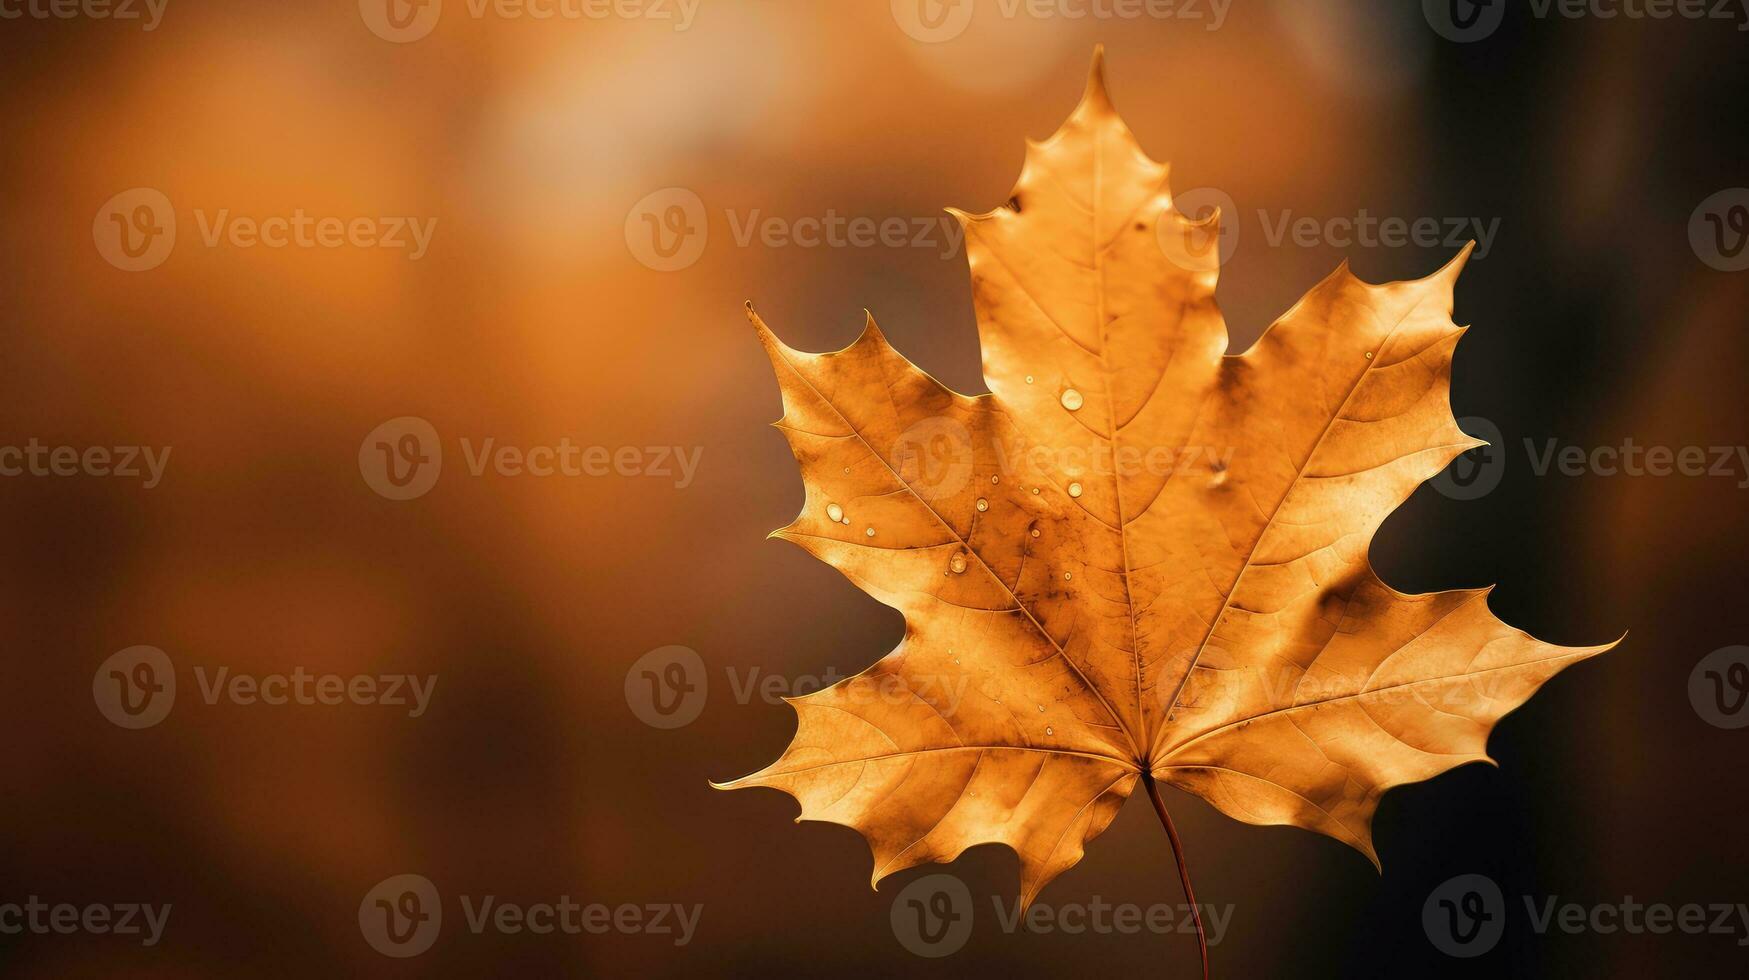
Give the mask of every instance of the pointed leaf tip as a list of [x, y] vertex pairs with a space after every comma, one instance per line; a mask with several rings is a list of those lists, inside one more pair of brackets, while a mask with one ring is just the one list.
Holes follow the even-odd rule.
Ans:
[[1096, 44], [1082, 100], [1084, 104], [1092, 102], [1110, 104], [1106, 78], [1104, 44]]
[[1472, 239], [1451, 259], [1443, 266], [1433, 274], [1432, 279], [1449, 284], [1454, 283], [1465, 267], [1475, 248], [1476, 242]]
[[887, 341], [871, 312], [865, 309], [865, 323], [861, 335], [851, 346], [854, 347], [869, 342], [885, 345]]
[[749, 302], [747, 306], [747, 315], [756, 335], [773, 360], [774, 366], [778, 366], [783, 361], [797, 353], [780, 339], [770, 328]]

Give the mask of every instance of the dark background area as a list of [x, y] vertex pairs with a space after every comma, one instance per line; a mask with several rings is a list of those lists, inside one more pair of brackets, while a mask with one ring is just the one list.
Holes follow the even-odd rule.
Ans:
[[[155, 30], [93, 18], [0, 20], [5, 137], [0, 140], [0, 445], [174, 446], [162, 484], [92, 477], [0, 477], [0, 734], [9, 773], [0, 818], [0, 902], [173, 903], [166, 936], [152, 949], [120, 936], [0, 934], [0, 967], [10, 976], [576, 973], [654, 975], [1190, 975], [1195, 939], [1181, 935], [1008, 935], [988, 910], [1018, 890], [1014, 855], [990, 846], [868, 889], [868, 848], [850, 829], [792, 823], [789, 797], [708, 788], [774, 759], [794, 730], [791, 710], [731, 689], [752, 670], [793, 681], [859, 671], [898, 642], [900, 618], [797, 549], [764, 540], [802, 501], [769, 368], [740, 311], [746, 298], [798, 349], [842, 348], [872, 309], [896, 348], [959, 392], [983, 391], [964, 257], [930, 248], [738, 247], [728, 215], [934, 218], [948, 204], [981, 212], [1007, 199], [1027, 138], [1048, 136], [1076, 102], [1094, 42], [1104, 42], [1113, 98], [1152, 157], [1172, 161], [1174, 190], [1217, 186], [1243, 215], [1218, 291], [1238, 351], [1344, 257], [1371, 282], [1426, 275], [1456, 248], [1272, 244], [1256, 213], [1498, 219], [1498, 235], [1458, 285], [1454, 414], [1487, 417], [1503, 434], [1499, 488], [1469, 501], [1423, 489], [1380, 530], [1372, 556], [1386, 582], [1409, 592], [1499, 583], [1490, 605], [1503, 620], [1556, 644], [1625, 643], [1560, 675], [1494, 731], [1494, 759], [1388, 794], [1374, 826], [1384, 873], [1338, 842], [1294, 829], [1246, 827], [1167, 789], [1201, 901], [1233, 910], [1213, 968], [1224, 977], [1741, 975], [1749, 963], [1749, 923], [1726, 935], [1537, 934], [1523, 902], [1749, 903], [1743, 731], [1710, 725], [1689, 699], [1690, 673], [1713, 650], [1749, 642], [1747, 472], [1718, 477], [1535, 474], [1524, 444], [1744, 446], [1749, 274], [1710, 268], [1688, 242], [1696, 205], [1749, 180], [1742, 96], [1749, 88], [1749, 20], [1538, 17], [1514, 3], [1492, 35], [1460, 44], [1435, 33], [1416, 3], [1234, 1], [1224, 20], [1003, 18], [984, 0], [963, 35], [929, 44], [906, 35], [886, 1], [705, 0], [687, 31], [647, 19], [477, 18], [452, 0], [429, 37], [399, 45], [373, 35], [356, 3], [170, 2]], [[1139, 794], [1041, 902], [1182, 903], [1167, 841]], [[194, 213], [435, 216], [431, 250], [206, 247]], [[702, 904], [697, 936], [470, 934], [459, 894], [514, 901]], [[259, 674], [436, 674], [430, 709], [203, 703], [194, 668]], [[703, 451], [697, 478], [469, 476], [458, 439], [517, 445], [679, 446]], [[906, 882], [945, 869], [967, 883], [979, 916], [966, 948], [942, 960], [914, 957], [895, 938], [888, 911]], [[445, 898], [443, 934], [422, 956], [386, 959], [360, 936], [358, 903], [378, 881], [404, 872], [428, 876]], [[160, 268], [128, 273], [106, 263], [93, 243], [92, 218], [114, 193], [159, 188], [177, 207], [178, 244]], [[426, 418], [444, 439], [444, 475], [424, 497], [393, 502], [370, 489], [357, 460], [366, 433], [400, 415]], [[177, 664], [178, 701], [161, 725], [124, 731], [93, 705], [92, 676], [112, 653], [143, 643]], [[1442, 955], [1423, 928], [1422, 905], [1443, 881], [1474, 872], [1501, 885], [1508, 924], [1497, 948], [1473, 960]], [[669, 731], [646, 725], [626, 702], [626, 673], [644, 652], [676, 643], [698, 651], [711, 687], [697, 720]], [[628, 248], [627, 217], [647, 194], [687, 187], [709, 208], [709, 244], [690, 268], [656, 272]]]

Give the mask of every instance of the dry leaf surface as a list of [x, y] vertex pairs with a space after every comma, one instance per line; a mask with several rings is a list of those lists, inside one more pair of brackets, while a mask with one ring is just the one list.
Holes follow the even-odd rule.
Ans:
[[905, 616], [904, 642], [863, 674], [792, 702], [799, 730], [780, 760], [724, 787], [768, 786], [794, 795], [805, 818], [854, 826], [874, 850], [873, 879], [996, 841], [1019, 854], [1023, 902], [1079, 859], [1145, 774], [1199, 796], [1238, 821], [1303, 826], [1346, 842], [1375, 861], [1370, 821], [1385, 790], [1482, 759], [1491, 726], [1562, 668], [1609, 648], [1547, 645], [1493, 617], [1483, 589], [1404, 595], [1379, 580], [1367, 548], [1383, 518], [1476, 441], [1459, 430], [1449, 408], [1453, 287], [1468, 251], [1425, 280], [1372, 285], [1339, 268], [1269, 328], [1251, 350], [1233, 356], [1215, 294], [1214, 221], [1191, 221], [1173, 208], [1165, 166], [1150, 160], [1112, 106], [1098, 60], [1080, 105], [1052, 138], [1030, 145], [1010, 203], [984, 215], [962, 214], [989, 395], [967, 397], [945, 388], [891, 348], [872, 321], [853, 345], [831, 355], [792, 351], [751, 313], [783, 391], [782, 429], [803, 471], [807, 502], [794, 522], [773, 534], [796, 543]]

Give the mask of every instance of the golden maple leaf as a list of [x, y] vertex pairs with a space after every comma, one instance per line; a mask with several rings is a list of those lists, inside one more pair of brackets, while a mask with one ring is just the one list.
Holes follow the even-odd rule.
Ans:
[[847, 824], [867, 836], [874, 854], [873, 879], [996, 841], [1019, 854], [1022, 906], [1078, 859], [1141, 780], [1167, 819], [1154, 782], [1172, 783], [1248, 824], [1290, 824], [1334, 836], [1377, 862], [1369, 823], [1385, 790], [1481, 760], [1491, 726], [1564, 667], [1610, 648], [1550, 646], [1494, 618], [1480, 589], [1406, 596], [1379, 580], [1368, 560], [1369, 541], [1387, 514], [1477, 441], [1460, 431], [1449, 409], [1453, 286], [1469, 249], [1422, 281], [1368, 285], [1342, 267], [1308, 293], [1243, 354], [1232, 356], [1215, 296], [1218, 257], [1208, 244], [1220, 215], [1194, 222], [1173, 209], [1165, 167], [1147, 157], [1108, 99], [1097, 54], [1084, 97], [1056, 135], [1032, 143], [1009, 205], [979, 216], [953, 211], [964, 227], [989, 394], [970, 398], [947, 389], [893, 350], [872, 321], [851, 347], [823, 356], [788, 349], [748, 307], [783, 390], [782, 428], [806, 478], [806, 503], [797, 519], [779, 532], [906, 616], [904, 642], [864, 673], [791, 702], [799, 717], [795, 740], [772, 766], [719, 787], [773, 786], [801, 802], [801, 819]]

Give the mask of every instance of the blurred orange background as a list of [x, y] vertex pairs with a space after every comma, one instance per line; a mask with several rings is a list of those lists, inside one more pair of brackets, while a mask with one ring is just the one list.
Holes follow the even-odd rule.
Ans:
[[[791, 822], [788, 797], [709, 790], [776, 757], [794, 727], [787, 707], [733, 690], [754, 671], [792, 684], [858, 672], [898, 642], [900, 618], [797, 550], [765, 539], [802, 501], [767, 362], [744, 322], [747, 298], [794, 347], [836, 350], [858, 334], [866, 306], [898, 349], [957, 391], [983, 391], [963, 253], [941, 247], [742, 246], [736, 230], [763, 217], [933, 220], [949, 205], [981, 212], [1006, 200], [1028, 137], [1046, 137], [1076, 102], [1094, 43], [1104, 42], [1113, 97], [1151, 156], [1172, 161], [1174, 189], [1218, 188], [1246, 214], [1219, 290], [1237, 351], [1345, 257], [1372, 282], [1427, 274], [1456, 248], [1272, 244], [1256, 214], [1498, 218], [1498, 237], [1459, 285], [1455, 411], [1494, 420], [1513, 455], [1498, 493], [1462, 502], [1423, 489], [1380, 533], [1373, 561], [1404, 591], [1500, 583], [1492, 607], [1507, 621], [1555, 643], [1628, 642], [1561, 677], [1495, 731], [1500, 770], [1473, 766], [1387, 796], [1376, 827], [1384, 874], [1339, 844], [1307, 833], [1241, 826], [1182, 793], [1169, 795], [1201, 900], [1234, 910], [1213, 961], [1220, 976], [1613, 975], [1743, 968], [1735, 936], [1530, 935], [1520, 921], [1489, 960], [1447, 960], [1423, 936], [1421, 901], [1450, 876], [1482, 872], [1520, 893], [1584, 901], [1735, 902], [1749, 898], [1740, 733], [1709, 726], [1688, 703], [1687, 678], [1701, 656], [1749, 636], [1741, 589], [1749, 528], [1737, 479], [1533, 475], [1522, 443], [1744, 445], [1745, 274], [1715, 271], [1688, 249], [1690, 213], [1707, 196], [1743, 182], [1744, 37], [1728, 23], [1521, 17], [1475, 44], [1445, 41], [1411, 4], [1245, 2], [1170, 18], [1004, 18], [982, 0], [963, 34], [919, 41], [887, 0], [703, 0], [691, 18], [478, 16], [460, 0], [402, 44], [366, 4], [169, 3], [155, 27], [93, 17], [0, 19], [7, 136], [2, 144], [0, 445], [173, 447], [161, 480], [27, 475], [0, 479], [0, 617], [8, 647], [0, 730], [13, 772], [0, 822], [0, 901], [173, 902], [165, 940], [150, 949], [118, 936], [0, 935], [0, 967], [13, 976], [576, 973], [602, 975], [1189, 973], [1193, 936], [975, 933], [966, 950], [942, 961], [912, 957], [888, 925], [892, 894], [925, 868], [870, 892], [867, 848], [851, 830]], [[451, 895], [703, 906], [696, 936], [470, 934]], [[1136, 799], [1044, 901], [1182, 902], [1169, 849], [1144, 800]], [[193, 671], [436, 675], [430, 708], [418, 717], [385, 705], [206, 704]], [[674, 447], [699, 459], [695, 477], [471, 475], [462, 445]], [[222, 210], [230, 216], [434, 219], [428, 249], [209, 245], [201, 232]], [[436, 947], [407, 960], [382, 957], [360, 936], [359, 901], [383, 878], [425, 874], [450, 901]], [[163, 649], [178, 669], [177, 706], [161, 725], [124, 731], [92, 705], [93, 675], [112, 653], [141, 643]], [[646, 651], [677, 643], [699, 652], [711, 687], [697, 720], [669, 731], [646, 725], [627, 703], [627, 672]], [[416, 500], [388, 500], [361, 473], [360, 444], [386, 419], [427, 419], [444, 447], [442, 477]], [[156, 269], [124, 272], [94, 247], [93, 217], [119, 192], [159, 190], [176, 211], [175, 247]], [[672, 187], [698, 195], [706, 228], [696, 262], [671, 272], [650, 268], [641, 201]], [[1013, 854], [980, 847], [953, 865], [982, 908], [1016, 891]]]

